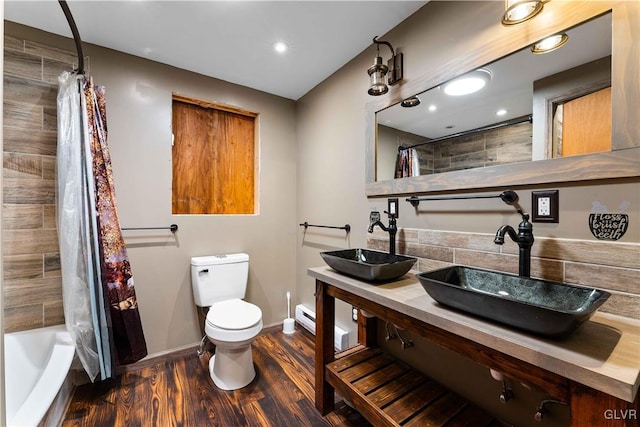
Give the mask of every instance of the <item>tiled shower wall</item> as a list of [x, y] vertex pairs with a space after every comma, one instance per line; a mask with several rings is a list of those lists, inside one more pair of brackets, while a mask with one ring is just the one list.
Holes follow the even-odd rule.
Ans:
[[489, 166], [530, 161], [532, 157], [532, 125], [529, 121], [501, 128], [477, 133], [472, 135], [449, 139], [439, 142], [426, 144], [416, 148], [419, 154], [421, 175]]
[[[537, 237], [532, 249], [531, 266], [531, 276], [534, 277], [609, 290], [612, 296], [599, 310], [636, 319], [640, 318], [640, 288], [637, 281], [640, 276], [640, 244], [583, 240]], [[446, 267], [455, 264], [518, 274], [518, 246], [507, 238], [502, 246], [494, 244], [494, 234], [455, 232], [404, 228], [398, 231], [397, 252], [418, 258], [418, 264], [413, 268], [423, 271]], [[372, 249], [388, 250], [388, 235], [378, 230], [368, 240], [367, 246]]]
[[4, 35], [4, 109], [2, 250], [3, 266], [2, 288], [4, 304], [4, 322], [5, 332], [19, 331], [63, 323], [62, 290], [55, 212], [56, 121], [57, 76], [64, 70], [70, 71], [77, 61], [75, 53], [63, 51], [40, 44]]

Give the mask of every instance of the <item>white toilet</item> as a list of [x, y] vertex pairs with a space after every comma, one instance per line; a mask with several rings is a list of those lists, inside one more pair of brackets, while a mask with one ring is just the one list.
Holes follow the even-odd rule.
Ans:
[[197, 257], [191, 258], [191, 273], [193, 292], [196, 305], [209, 308], [205, 323], [205, 334], [216, 347], [215, 352], [209, 363], [210, 376], [217, 387], [226, 390], [234, 390], [247, 386], [256, 376], [252, 358], [251, 344], [263, 327], [261, 308], [242, 300], [245, 296], [248, 276], [249, 255], [241, 253], [232, 254]]

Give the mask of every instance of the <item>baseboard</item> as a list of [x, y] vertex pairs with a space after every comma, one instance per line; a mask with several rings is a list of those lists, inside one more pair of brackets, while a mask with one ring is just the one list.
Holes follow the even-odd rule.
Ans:
[[[196, 353], [200, 345], [200, 341], [195, 343], [189, 344], [159, 352], [148, 355], [139, 361], [132, 364], [117, 366], [115, 375], [121, 375], [125, 373], [134, 371], [153, 366], [160, 361], [171, 360], [181, 358]], [[282, 322], [273, 325], [264, 327], [260, 333], [260, 335], [274, 332], [282, 328]]]

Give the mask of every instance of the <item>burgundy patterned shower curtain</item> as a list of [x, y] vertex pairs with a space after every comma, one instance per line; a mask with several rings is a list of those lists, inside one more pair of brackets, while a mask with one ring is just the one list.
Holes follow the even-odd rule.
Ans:
[[138, 361], [147, 354], [131, 268], [118, 219], [110, 155], [107, 143], [105, 92], [103, 87], [94, 86], [91, 78], [81, 74], [64, 72], [58, 77], [59, 85], [57, 104], [58, 113], [57, 180], [57, 226], [59, 242], [65, 324], [74, 341], [79, 359], [92, 382], [97, 377], [104, 379], [112, 377], [117, 366]]
[[105, 91], [104, 86], [94, 86], [91, 78], [86, 78], [84, 87], [89, 135], [89, 142], [91, 150], [97, 221], [99, 258], [104, 299], [108, 306], [111, 322], [111, 328], [109, 336], [115, 366], [136, 362], [147, 355], [146, 344], [142, 328], [131, 269], [118, 218], [110, 155], [107, 143], [107, 133]]

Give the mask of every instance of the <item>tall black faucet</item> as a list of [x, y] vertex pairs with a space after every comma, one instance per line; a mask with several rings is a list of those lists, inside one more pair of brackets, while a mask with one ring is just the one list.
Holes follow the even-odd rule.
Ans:
[[499, 228], [494, 239], [494, 243], [501, 245], [504, 244], [504, 237], [507, 233], [511, 239], [519, 245], [519, 275], [523, 277], [530, 277], [531, 252], [531, 248], [534, 242], [533, 229], [532, 225], [529, 221], [529, 215], [518, 209], [518, 212], [522, 215], [522, 220], [518, 227], [518, 233], [509, 225], [504, 225]]
[[380, 220], [380, 213], [377, 211], [372, 211], [370, 214], [370, 224], [368, 230], [369, 234], [373, 232], [375, 226], [379, 226], [382, 230], [389, 233], [389, 255], [396, 255], [396, 245], [395, 245], [397, 230], [397, 226], [396, 222], [397, 216], [397, 199], [395, 199], [396, 207], [393, 209], [390, 208], [390, 212], [388, 211], [383, 211], [388, 215], [389, 219], [389, 225], [385, 226]]

